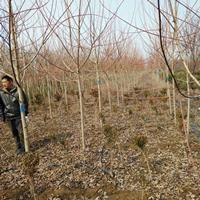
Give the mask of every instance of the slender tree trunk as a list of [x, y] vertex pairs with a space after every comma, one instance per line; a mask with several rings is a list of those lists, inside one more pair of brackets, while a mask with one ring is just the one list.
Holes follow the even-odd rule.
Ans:
[[130, 81], [128, 70], [126, 70], [125, 73], [125, 78], [126, 82], [125, 83], [126, 87], [126, 91], [129, 96], [129, 94], [131, 86], [131, 79]]
[[85, 147], [85, 143], [84, 126], [84, 115], [83, 104], [82, 87], [81, 73], [80, 71], [81, 63], [80, 59], [81, 47], [81, 14], [82, 2], [83, 1], [79, 0], [79, 11], [77, 27], [77, 57], [76, 61], [77, 69], [77, 79], [79, 95], [80, 112], [81, 122], [81, 137], [82, 149], [84, 153]]
[[[189, 137], [190, 123], [190, 98], [188, 98], [187, 101], [187, 134], [186, 138], [189, 144]], [[189, 82], [190, 80], [188, 72], [187, 74], [187, 93], [189, 97], [190, 95], [190, 86]]]
[[124, 97], [125, 83], [125, 78], [126, 78], [124, 73], [122, 70], [121, 77], [121, 97], [122, 105], [124, 105]]
[[[172, 86], [173, 100], [173, 114], [175, 126], [177, 124], [176, 109], [176, 96], [175, 87], [175, 83], [173, 79], [172, 82]], [[172, 71], [174, 75], [174, 61], [172, 61]]]
[[185, 145], [186, 153], [189, 164], [193, 164], [192, 152], [190, 147], [189, 140], [189, 136], [187, 132], [187, 123], [186, 125], [183, 112], [183, 108], [181, 100], [180, 102], [180, 106], [183, 124], [183, 131], [185, 135]]
[[136, 85], [136, 79], [137, 75], [136, 71], [133, 75], [132, 73], [131, 81], [132, 79], [132, 84], [135, 89]]
[[69, 108], [68, 105], [68, 96], [67, 92], [68, 92], [67, 86], [67, 82], [66, 77], [64, 72], [64, 77], [63, 78], [64, 82], [63, 80], [64, 94], [65, 102], [67, 110], [67, 112]]
[[26, 80], [26, 87], [27, 95], [29, 98], [29, 105], [32, 105], [32, 98], [31, 89], [29, 84], [29, 80]]
[[20, 83], [21, 85], [21, 82], [19, 70], [19, 56], [17, 40], [16, 35], [16, 29], [14, 16], [12, 10], [12, 0], [9, 0], [9, 30], [10, 38], [9, 36], [10, 42], [9, 40], [10, 46], [10, 54], [11, 64], [13, 68], [14, 77], [16, 80], [17, 84], [17, 88], [19, 96], [20, 111], [21, 117], [22, 127], [24, 138], [25, 151], [27, 152], [29, 151], [28, 132], [27, 126], [25, 118], [25, 106], [23, 97], [23, 93]]
[[117, 97], [117, 105], [120, 106], [120, 98], [119, 91], [119, 87], [117, 75], [116, 69], [114, 72], [114, 78], [116, 87]]
[[110, 87], [109, 78], [106, 74], [105, 81], [107, 88], [107, 92], [109, 105], [110, 113], [112, 109], [112, 103], [111, 96]]
[[169, 78], [169, 74], [167, 70], [166, 74], [166, 78], [167, 80], [166, 79], [167, 85], [167, 94], [168, 98], [169, 112], [171, 116], [172, 114], [172, 104], [171, 95], [170, 84], [168, 78]]
[[48, 102], [49, 112], [49, 116], [52, 120], [52, 113], [51, 100], [51, 90], [50, 92], [51, 88], [50, 83], [48, 75], [46, 76], [47, 86], [47, 90]]
[[[177, 41], [178, 37], [177, 32], [178, 28], [177, 30], [177, 20], [176, 22], [177, 16], [177, 3], [178, 2], [174, 1], [174, 10], [173, 7], [172, 2], [169, 0], [168, 1], [170, 8], [173, 19], [174, 27], [172, 46], [173, 51], [172, 54], [172, 72], [174, 75], [174, 64], [175, 50], [178, 45]], [[173, 107], [174, 121], [175, 125], [177, 124], [176, 113], [176, 100], [175, 87], [175, 83], [173, 78], [172, 82], [173, 94]]]
[[[190, 98], [188, 98], [187, 101], [187, 125], [186, 129], [187, 128], [185, 133], [186, 135], [186, 143], [188, 150], [189, 163], [191, 164], [193, 163], [192, 152], [190, 145], [189, 139], [190, 125]], [[190, 82], [189, 84], [190, 80], [188, 72], [187, 74], [187, 93], [189, 97], [190, 95]]]
[[[51, 85], [48, 73], [46, 76], [47, 88], [48, 103], [49, 105], [49, 116], [51, 120], [53, 116], [52, 117], [52, 113], [51, 98]], [[48, 67], [48, 62], [47, 65]]]
[[82, 149], [84, 152], [85, 148], [85, 144], [84, 129], [84, 117], [83, 104], [82, 91], [81, 82], [81, 78], [80, 73], [77, 74], [78, 82], [77, 80], [78, 85], [79, 97], [80, 113], [81, 121], [81, 139]]
[[51, 85], [46, 82], [48, 81], [44, 79], [43, 78], [39, 87], [39, 94], [45, 99], [48, 95], [48, 87], [47, 89], [48, 85]]
[[30, 192], [34, 200], [38, 200], [35, 190], [34, 184], [34, 180], [32, 176], [29, 174], [28, 177], [29, 184], [30, 190]]
[[[98, 90], [98, 100], [99, 114], [102, 114], [102, 101], [101, 98], [102, 100], [101, 95], [101, 86], [100, 79], [99, 70], [98, 63], [95, 63], [96, 73], [97, 86]], [[99, 117], [101, 129], [103, 127], [102, 118], [100, 115]]]

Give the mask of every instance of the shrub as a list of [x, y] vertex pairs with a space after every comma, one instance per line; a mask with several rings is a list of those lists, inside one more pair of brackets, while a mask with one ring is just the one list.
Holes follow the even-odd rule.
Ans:
[[34, 95], [33, 99], [33, 103], [39, 105], [41, 105], [42, 104], [44, 100], [42, 94], [38, 93]]
[[117, 131], [111, 126], [107, 124], [103, 126], [103, 131], [106, 138], [107, 142], [109, 145], [115, 142], [116, 140], [117, 135]]
[[139, 136], [137, 136], [135, 137], [133, 142], [135, 145], [137, 147], [141, 150], [143, 151], [147, 143], [147, 137], [143, 135]]

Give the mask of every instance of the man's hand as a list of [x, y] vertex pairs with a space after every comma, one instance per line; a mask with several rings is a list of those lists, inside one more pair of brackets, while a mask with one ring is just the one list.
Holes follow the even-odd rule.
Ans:
[[27, 125], [29, 123], [29, 119], [28, 116], [25, 116], [25, 121]]

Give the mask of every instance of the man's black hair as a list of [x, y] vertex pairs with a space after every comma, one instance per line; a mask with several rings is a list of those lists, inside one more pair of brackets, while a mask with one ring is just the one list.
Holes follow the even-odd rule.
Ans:
[[3, 76], [2, 76], [1, 80], [6, 79], [8, 81], [13, 81], [12, 77], [8, 76], [9, 75], [5, 75]]

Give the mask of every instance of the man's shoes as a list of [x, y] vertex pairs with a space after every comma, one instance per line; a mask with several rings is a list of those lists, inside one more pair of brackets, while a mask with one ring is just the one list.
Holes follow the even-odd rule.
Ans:
[[16, 150], [16, 154], [19, 155], [24, 153], [25, 151], [25, 149], [23, 148], [19, 148]]

